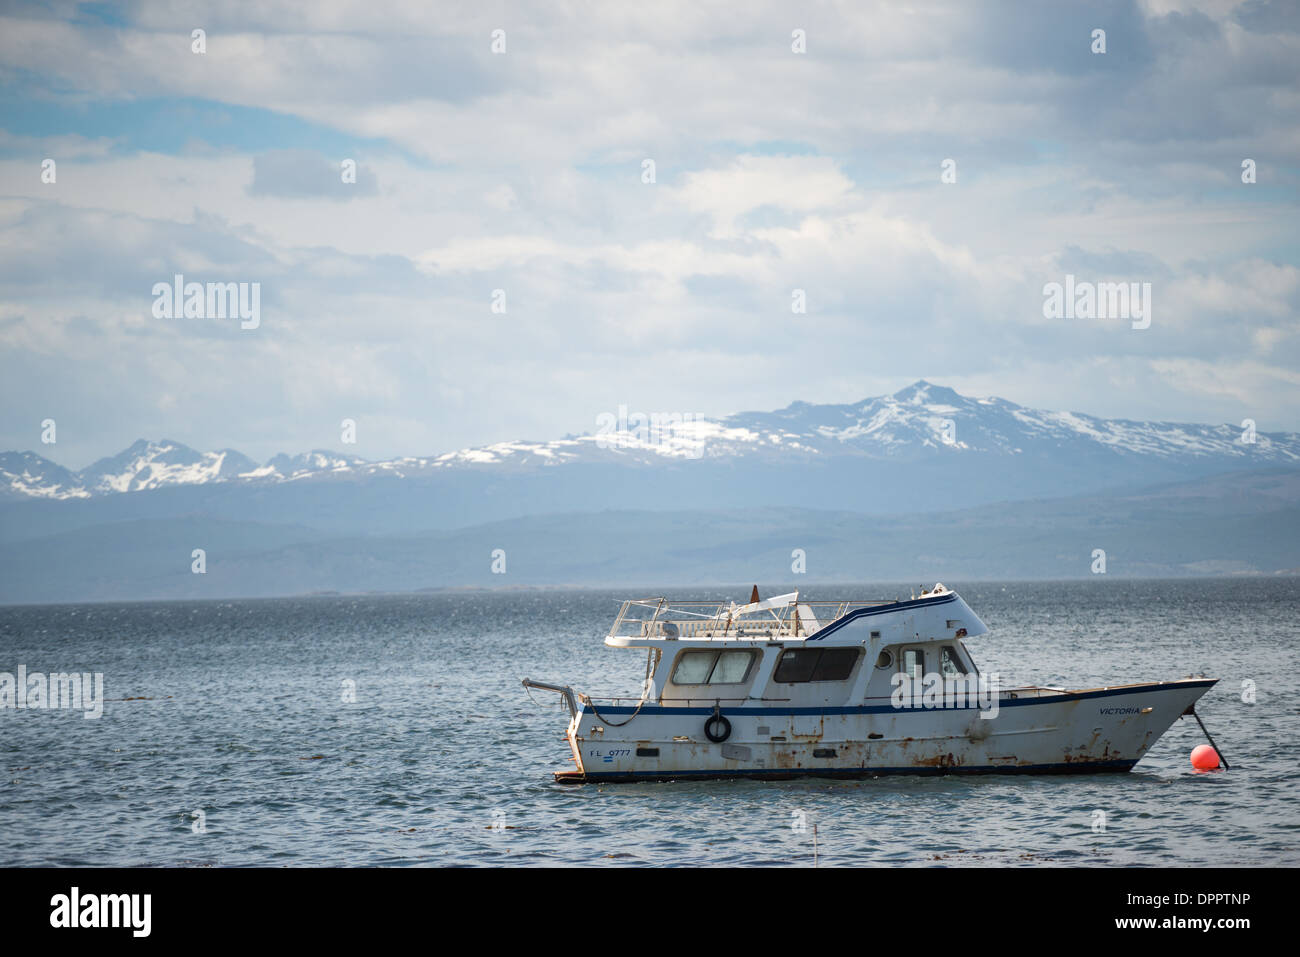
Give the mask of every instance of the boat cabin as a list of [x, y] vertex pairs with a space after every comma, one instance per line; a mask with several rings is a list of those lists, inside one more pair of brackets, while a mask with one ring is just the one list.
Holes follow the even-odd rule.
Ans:
[[957, 594], [938, 584], [914, 598], [889, 601], [806, 601], [796, 592], [744, 605], [670, 601], [664, 597], [625, 601], [605, 643], [611, 647], [648, 649], [644, 700], [666, 707], [775, 702], [795, 707], [860, 705], [868, 699], [890, 697], [900, 672], [920, 680], [929, 673], [953, 678], [979, 673], [962, 640], [986, 633], [985, 625]]

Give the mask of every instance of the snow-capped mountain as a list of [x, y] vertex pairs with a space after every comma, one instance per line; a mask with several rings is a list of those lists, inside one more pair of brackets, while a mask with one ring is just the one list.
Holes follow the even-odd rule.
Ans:
[[1300, 462], [1300, 436], [1292, 433], [1256, 434], [1253, 442], [1243, 441], [1243, 429], [1229, 425], [1202, 425], [1098, 418], [1080, 413], [1033, 410], [996, 397], [973, 398], [921, 380], [893, 394], [850, 405], [811, 405], [798, 402], [783, 410], [769, 413], [744, 413], [725, 420], [727, 425], [767, 436], [784, 435], [827, 453], [850, 447], [868, 454], [909, 455], [927, 449], [952, 452], [970, 450], [1018, 455], [1031, 450], [1070, 445], [1161, 457], [1214, 456], [1254, 463]]
[[314, 450], [293, 457], [282, 453], [271, 458], [264, 467], [256, 468], [244, 473], [240, 477], [246, 479], [269, 478], [275, 480], [290, 480], [315, 475], [339, 472], [345, 473], [372, 464], [361, 458], [323, 450]]
[[0, 452], [0, 496], [15, 498], [35, 498], [56, 499], [89, 497], [90, 493], [85, 489], [79, 474], [64, 468], [32, 452]]
[[1033, 410], [999, 398], [973, 398], [921, 380], [897, 392], [848, 405], [819, 405], [797, 402], [779, 411], [740, 413], [719, 419], [610, 413], [595, 433], [542, 442], [514, 441], [431, 456], [371, 461], [349, 454], [318, 450], [295, 456], [277, 455], [262, 465], [231, 449], [201, 453], [176, 441], [138, 441], [122, 452], [74, 473], [32, 452], [0, 452], [0, 495], [10, 500], [87, 498], [168, 487], [229, 483], [258, 485], [380, 476], [406, 478], [466, 471], [515, 474], [574, 465], [651, 467], [700, 461], [737, 466], [783, 467], [848, 461], [986, 466], [993, 462], [1015, 469], [1029, 468], [1031, 462], [1052, 462], [1059, 466], [1110, 467], [1126, 461], [1195, 466], [1195, 472], [1300, 464], [1300, 434], [1257, 432], [1252, 443], [1239, 427], [1105, 419], [1078, 413]]
[[200, 453], [178, 442], [165, 439], [156, 443], [141, 439], [115, 456], [103, 458], [78, 473], [83, 489], [90, 494], [105, 494], [158, 488], [170, 485], [194, 484], [235, 479], [256, 473], [257, 465], [253, 460], [233, 450]]

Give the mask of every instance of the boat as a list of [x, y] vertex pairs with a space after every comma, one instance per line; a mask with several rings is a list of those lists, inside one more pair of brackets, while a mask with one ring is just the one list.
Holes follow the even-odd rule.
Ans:
[[989, 630], [958, 593], [938, 584], [906, 599], [863, 601], [809, 601], [794, 592], [760, 601], [756, 586], [749, 602], [675, 602], [663, 597], [625, 600], [604, 642], [610, 648], [646, 650], [645, 679], [639, 697], [593, 698], [566, 685], [523, 679], [524, 686], [559, 693], [570, 715], [565, 736], [574, 766], [554, 772], [561, 783], [710, 778], [784, 779], [801, 776], [862, 777], [891, 774], [1118, 772], [1132, 769], [1170, 726], [1218, 681], [1203, 676], [1072, 690], [1056, 687], [1000, 687], [999, 675], [980, 673], [965, 643]]

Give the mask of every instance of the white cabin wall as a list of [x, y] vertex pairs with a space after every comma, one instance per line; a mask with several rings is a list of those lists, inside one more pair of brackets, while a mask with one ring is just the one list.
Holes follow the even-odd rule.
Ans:
[[756, 699], [762, 699], [767, 693], [775, 667], [780, 655], [784, 649], [783, 645], [773, 644], [764, 648], [761, 659], [757, 667], [758, 674], [750, 691], [750, 697]]

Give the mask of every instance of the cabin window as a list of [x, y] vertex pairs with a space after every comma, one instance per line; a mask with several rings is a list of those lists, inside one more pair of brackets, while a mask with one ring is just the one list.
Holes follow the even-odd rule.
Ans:
[[917, 680], [922, 680], [924, 675], [924, 650], [917, 648], [908, 648], [903, 651], [901, 664], [903, 673], [908, 675]]
[[940, 650], [940, 671], [946, 677], [959, 677], [963, 672], [962, 664], [954, 647], [944, 645]]
[[859, 653], [858, 648], [822, 648], [821, 656], [813, 673], [811, 681], [836, 681], [848, 679]]
[[739, 683], [744, 681], [747, 675], [753, 655], [747, 651], [724, 651], [719, 654], [717, 662], [709, 679], [709, 683], [716, 684]]
[[673, 676], [673, 681], [678, 684], [705, 684], [716, 660], [716, 653], [704, 652], [688, 652], [682, 654], [678, 659]]
[[781, 683], [795, 683], [806, 682], [810, 680], [820, 654], [821, 649], [814, 650], [787, 650], [783, 652], [778, 662], [774, 677], [775, 681]]
[[792, 649], [784, 651], [779, 660], [773, 679], [776, 683], [801, 683], [811, 681], [836, 681], [848, 679], [859, 654], [859, 648], [818, 648], [814, 649]]
[[723, 651], [694, 651], [682, 653], [677, 659], [672, 678], [673, 683], [681, 685], [708, 684], [737, 684], [746, 681], [754, 656], [754, 652], [743, 650]]

